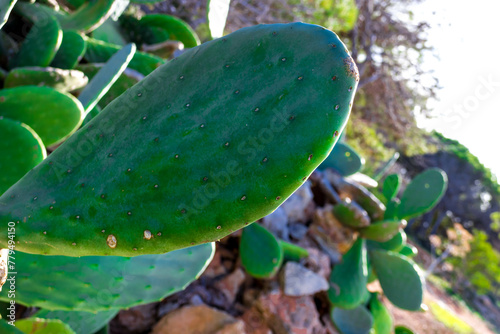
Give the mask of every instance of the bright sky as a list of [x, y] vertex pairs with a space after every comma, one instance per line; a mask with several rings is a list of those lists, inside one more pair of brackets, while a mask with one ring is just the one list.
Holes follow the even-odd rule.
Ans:
[[500, 178], [500, 41], [498, 35], [500, 31], [499, 2], [489, 0], [475, 0], [471, 2], [447, 0], [427, 0], [423, 4], [418, 6], [415, 11], [416, 16], [432, 24], [428, 37], [430, 44], [435, 47], [439, 60], [428, 56], [427, 65], [434, 70], [443, 88], [438, 94], [439, 100], [431, 104], [438, 117], [430, 121], [423, 121], [419, 123], [426, 128], [435, 129], [450, 138], [456, 139], [464, 145]]

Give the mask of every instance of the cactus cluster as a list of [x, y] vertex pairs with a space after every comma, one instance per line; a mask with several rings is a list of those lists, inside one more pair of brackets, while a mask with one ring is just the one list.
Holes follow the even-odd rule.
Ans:
[[[16, 303], [42, 308], [32, 318], [17, 322], [20, 332], [37, 333], [39, 327], [62, 333], [94, 333], [121, 309], [158, 300], [180, 290], [199, 276], [209, 262], [215, 249], [212, 242], [272, 212], [291, 195], [329, 154], [345, 126], [359, 78], [352, 58], [334, 33], [318, 26], [299, 23], [253, 26], [201, 45], [198, 36], [184, 21], [165, 15], [130, 16], [119, 0], [67, 0], [61, 8], [55, 3], [9, 2], [14, 13], [0, 31], [0, 64], [4, 89], [0, 90], [0, 146], [4, 154], [0, 161], [0, 246], [15, 252], [17, 269]], [[305, 251], [268, 237], [282, 257], [301, 258]], [[243, 236], [249, 239], [247, 251], [254, 247], [253, 240], [266, 232], [251, 224]], [[209, 6], [211, 20], [225, 12], [215, 0]], [[15, 250], [8, 237], [8, 226], [15, 223]], [[270, 272], [260, 274], [270, 276], [282, 260], [273, 258]], [[8, 291], [0, 292], [0, 300], [9, 301]], [[6, 18], [9, 10], [0, 12]]]
[[[443, 171], [435, 168], [429, 169], [418, 175], [408, 184], [400, 198], [397, 197], [401, 183], [401, 177], [393, 173], [385, 178], [382, 188], [382, 193], [385, 198], [386, 206], [365, 188], [339, 176], [339, 169], [332, 166], [325, 169], [322, 173], [322, 178], [328, 183], [332, 201], [337, 203], [332, 208], [332, 215], [343, 225], [353, 230], [357, 235], [357, 239], [343, 256], [340, 264], [335, 265], [331, 273], [328, 296], [332, 306], [332, 320], [342, 333], [369, 333], [373, 330], [379, 334], [394, 332], [391, 316], [376, 294], [368, 291], [367, 284], [378, 280], [385, 296], [394, 305], [405, 310], [416, 311], [421, 309], [425, 282], [421, 270], [410, 258], [417, 254], [416, 248], [406, 243], [407, 239], [404, 229], [407, 219], [412, 219], [432, 209], [440, 200], [447, 188], [447, 177]], [[327, 161], [338, 161], [336, 157], [331, 155]], [[339, 160], [345, 155], [341, 152]]]

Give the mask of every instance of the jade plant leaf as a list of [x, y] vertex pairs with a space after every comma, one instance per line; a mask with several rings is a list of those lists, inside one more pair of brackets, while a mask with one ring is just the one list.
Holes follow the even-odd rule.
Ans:
[[424, 284], [424, 280], [423, 275], [417, 265], [407, 258], [403, 256], [393, 252], [381, 250], [370, 251], [370, 259], [385, 295], [394, 305], [405, 310], [415, 311], [419, 311], [423, 300]]
[[283, 261], [283, 250], [278, 240], [268, 231], [263, 227], [256, 223], [250, 225], [243, 229], [240, 242], [240, 256], [242, 265], [249, 274], [257, 278], [270, 278], [274, 276], [280, 268]]

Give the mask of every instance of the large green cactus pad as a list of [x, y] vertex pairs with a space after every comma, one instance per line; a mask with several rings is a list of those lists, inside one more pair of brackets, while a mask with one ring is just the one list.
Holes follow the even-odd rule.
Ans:
[[441, 199], [446, 191], [448, 182], [446, 173], [442, 170], [438, 168], [430, 168], [419, 174], [414, 178], [406, 188], [401, 198], [401, 203], [398, 208], [398, 217], [408, 219], [418, 216], [432, 209]]
[[[27, 243], [17, 245], [20, 251], [74, 256], [107, 254], [128, 256], [164, 252], [218, 239], [272, 212], [298, 188], [328, 155], [347, 121], [358, 77], [356, 67], [341, 41], [330, 31], [319, 26], [297, 23], [292, 24], [264, 25], [242, 29], [222, 39], [211, 41], [190, 50], [147, 77], [110, 104], [90, 122], [71, 137], [19, 183], [0, 198], [0, 244], [6, 244], [6, 221], [24, 221], [16, 228], [17, 237]], [[116, 236], [117, 246], [111, 250], [101, 229]], [[151, 237], [144, 238], [145, 231], [151, 231]]]
[[54, 17], [48, 16], [45, 19], [36, 21], [24, 40], [16, 56], [12, 58], [9, 64], [9, 68], [11, 68], [26, 66], [48, 66], [51, 62], [56, 54], [61, 44], [63, 35], [58, 22]]
[[0, 115], [9, 118], [17, 120], [26, 124], [32, 128], [40, 137], [46, 147], [54, 145], [62, 141], [69, 136], [76, 130], [83, 120], [83, 108], [80, 102], [70, 94], [60, 92], [50, 87], [26, 86], [22, 86], [0, 90]]
[[28, 126], [17, 121], [12, 120], [0, 117], [0, 152], [2, 152], [0, 159], [0, 195], [4, 192], [22, 177], [30, 170], [42, 161], [46, 156], [45, 148], [41, 140], [35, 132]]
[[368, 274], [367, 265], [367, 256], [364, 239], [359, 238], [347, 253], [343, 255], [341, 263], [336, 265], [333, 269], [330, 276], [330, 288], [328, 292], [328, 296], [330, 301], [333, 305], [347, 309], [351, 309], [356, 307], [362, 303], [366, 298], [368, 292], [366, 288]]
[[51, 66], [63, 69], [73, 69], [81, 59], [85, 53], [86, 47], [86, 42], [82, 36], [78, 33], [74, 31], [69, 31], [65, 30], [67, 31], [63, 31], [63, 39], [60, 47], [53, 60], [52, 61]]
[[396, 253], [380, 250], [374, 250], [370, 252], [370, 260], [376, 273], [385, 295], [394, 305], [400, 308], [412, 311], [416, 311], [420, 309], [423, 300], [424, 282], [423, 276], [417, 265], [407, 258]]
[[72, 311], [56, 310], [52, 311], [46, 310], [41, 310], [36, 313], [34, 317], [46, 319], [58, 319], [67, 324], [77, 334], [87, 334], [96, 332], [107, 324], [117, 314], [119, 310], [115, 309], [97, 312]]
[[[62, 310], [95, 312], [113, 309], [126, 308], [140, 304], [158, 301], [167, 296], [183, 289], [200, 275], [211, 260], [214, 250], [214, 244], [210, 243], [163, 254], [155, 255], [145, 255], [131, 258], [110, 256], [98, 257], [72, 257], [35, 255], [16, 252], [16, 269], [18, 273], [16, 283], [16, 302], [29, 306], [35, 306], [50, 310]], [[7, 292], [5, 288], [0, 294], [0, 300], [8, 300]]]
[[30, 85], [51, 87], [62, 92], [70, 92], [83, 87], [88, 83], [88, 78], [83, 74], [85, 73], [75, 70], [67, 70], [49, 67], [19, 67], [10, 71], [6, 77], [4, 83], [4, 88], [11, 88], [13, 87]]

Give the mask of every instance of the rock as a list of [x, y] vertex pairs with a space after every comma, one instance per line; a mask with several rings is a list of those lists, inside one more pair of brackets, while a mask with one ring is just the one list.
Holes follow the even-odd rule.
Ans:
[[283, 270], [283, 276], [284, 294], [288, 296], [303, 296], [312, 295], [318, 292], [328, 290], [329, 285], [326, 279], [322, 276], [317, 274], [298, 263], [290, 261], [291, 262], [287, 262]]
[[313, 210], [310, 209], [312, 203], [314, 206], [313, 199], [313, 194], [311, 188], [311, 181], [306, 181], [303, 185], [284, 202], [281, 207], [284, 211], [287, 217], [289, 222], [300, 222], [304, 223], [308, 221], [312, 218], [312, 214]]
[[117, 316], [117, 327], [126, 329], [126, 333], [142, 333], [148, 331], [156, 321], [156, 309], [159, 303], [152, 303], [150, 304], [139, 305], [129, 309], [120, 311]]
[[245, 323], [245, 329], [248, 334], [273, 334], [270, 328], [266, 325], [265, 320], [261, 313], [260, 313], [255, 305], [245, 311], [245, 313], [241, 316], [241, 320]]
[[245, 279], [245, 273], [241, 268], [237, 268], [237, 269], [219, 281], [215, 283], [215, 287], [221, 291], [225, 296], [229, 304], [233, 304], [235, 301], [238, 292]]
[[264, 227], [265, 227], [276, 236], [282, 239], [287, 241], [289, 240], [288, 223], [288, 218], [285, 211], [282, 207], [278, 207], [275, 211], [268, 215], [263, 218], [262, 222]]
[[289, 225], [289, 235], [295, 239], [298, 240], [300, 240], [304, 238], [308, 230], [307, 226], [306, 226], [302, 223], [295, 223]]
[[212, 278], [215, 277], [222, 275], [226, 273], [226, 269], [225, 268], [222, 264], [221, 253], [218, 246], [216, 245], [217, 248], [213, 258], [209, 265], [206, 269], [203, 274], [203, 276]]
[[197, 306], [186, 306], [175, 310], [165, 315], [153, 328], [152, 334], [170, 334], [174, 333], [191, 334], [245, 334], [243, 322], [238, 320], [226, 313], [210, 307], [206, 305], [199, 305]]
[[309, 269], [328, 280], [331, 272], [331, 264], [330, 257], [324, 253], [315, 248], [306, 248], [309, 254], [309, 256], [303, 260], [303, 264]]
[[322, 325], [319, 319], [319, 315], [312, 297], [308, 296], [297, 297], [293, 297], [282, 295], [279, 290], [274, 290], [266, 294], [261, 296], [256, 303], [256, 306], [268, 327], [276, 334], [327, 334], [326, 330]]
[[246, 333], [245, 328], [245, 324], [242, 320], [237, 320], [236, 322], [229, 324], [226, 325], [215, 333], [216, 334], [244, 334]]

